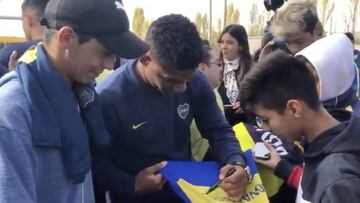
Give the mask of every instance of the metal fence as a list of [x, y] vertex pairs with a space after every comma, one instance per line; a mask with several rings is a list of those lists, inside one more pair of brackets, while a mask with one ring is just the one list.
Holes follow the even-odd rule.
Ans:
[[19, 16], [6, 16], [0, 15], [0, 20], [21, 20], [21, 17]]

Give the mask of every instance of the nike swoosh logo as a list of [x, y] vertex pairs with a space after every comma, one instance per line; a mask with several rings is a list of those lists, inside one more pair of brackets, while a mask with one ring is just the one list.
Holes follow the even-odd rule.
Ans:
[[139, 129], [141, 127], [148, 122], [146, 121], [143, 122], [136, 125], [134, 124], [133, 123], [132, 128], [134, 130]]

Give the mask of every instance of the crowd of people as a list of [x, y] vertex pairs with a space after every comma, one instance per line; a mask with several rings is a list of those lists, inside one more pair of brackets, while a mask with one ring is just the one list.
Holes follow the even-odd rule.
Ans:
[[[271, 172], [259, 171], [271, 203], [298, 202], [356, 202], [360, 197], [360, 147], [357, 143], [360, 131], [359, 70], [359, 51], [354, 49], [354, 36], [350, 33], [325, 34], [313, 1], [305, 0], [265, 1], [265, 6], [275, 12], [264, 34], [261, 46], [253, 56], [250, 52], [247, 31], [242, 25], [234, 24], [225, 27], [218, 40], [218, 47], [212, 47], [207, 40], [201, 39], [195, 25], [185, 16], [178, 14], [165, 15], [151, 23], [144, 41], [130, 31], [128, 18], [121, 0], [24, 0], [22, 7], [22, 19], [26, 42], [10, 44], [0, 50], [0, 202], [100, 202], [158, 203], [181, 202], [160, 172], [171, 160], [196, 161], [217, 160], [222, 166], [219, 172], [220, 186], [226, 193], [230, 201], [240, 202], [251, 180], [252, 176], [236, 136], [239, 132], [234, 126], [242, 122], [254, 142], [264, 142], [270, 153], [269, 159], [254, 158], [259, 167]], [[104, 69], [113, 70], [102, 82], [94, 82]], [[231, 168], [237, 169], [231, 176], [225, 176]]]

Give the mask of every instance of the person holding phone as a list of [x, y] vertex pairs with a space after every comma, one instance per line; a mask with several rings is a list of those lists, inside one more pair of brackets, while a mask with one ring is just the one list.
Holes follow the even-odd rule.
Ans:
[[278, 51], [269, 55], [256, 65], [254, 69], [245, 77], [240, 90], [242, 108], [254, 112], [262, 121], [262, 128], [278, 135], [290, 141], [294, 141], [305, 137], [304, 158], [304, 167], [299, 186], [296, 202], [328, 202], [337, 203], [357, 201], [360, 197], [360, 160], [358, 155], [360, 151], [359, 143], [360, 117], [352, 116], [350, 120], [342, 122], [333, 117], [323, 106], [319, 97], [316, 78], [313, 73], [304, 62], [294, 56]]
[[253, 119], [248, 115], [244, 113], [240, 107], [239, 98], [239, 84], [244, 77], [250, 69], [252, 61], [249, 49], [249, 45], [247, 33], [244, 27], [240, 25], [233, 24], [226, 27], [221, 34], [218, 42], [220, 43], [220, 54], [219, 59], [222, 64], [223, 72], [223, 78], [218, 89], [220, 95], [224, 104], [225, 115], [227, 120], [232, 126], [240, 122], [248, 122]]

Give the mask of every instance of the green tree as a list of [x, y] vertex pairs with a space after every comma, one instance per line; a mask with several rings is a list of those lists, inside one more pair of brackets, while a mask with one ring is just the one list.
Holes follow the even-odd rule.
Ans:
[[222, 26], [222, 20], [223, 19], [219, 18], [217, 20], [217, 30], [215, 31], [219, 32], [223, 32], [221, 31], [225, 28]]
[[349, 11], [345, 13], [344, 12], [343, 17], [344, 23], [346, 32], [350, 32], [354, 33], [357, 25], [358, 23], [357, 19], [359, 14], [359, 7], [360, 5], [359, 0], [348, 0], [347, 2]]
[[218, 40], [223, 29], [223, 26], [222, 19], [220, 18], [217, 19], [217, 24], [216, 29], [212, 28], [211, 31], [212, 29], [212, 38], [210, 42], [211, 46], [214, 47], [218, 47]]
[[140, 37], [143, 32], [143, 24], [145, 20], [144, 12], [143, 8], [138, 7], [136, 8], [135, 8], [132, 21], [132, 31], [137, 35]]
[[196, 26], [198, 32], [201, 37], [202, 29], [202, 14], [198, 12], [197, 12], [195, 20], [195, 22], [194, 22]]
[[137, 7], [136, 9], [135, 7], [132, 23], [132, 31], [138, 36], [143, 39], [144, 39], [148, 29], [151, 23], [150, 22], [150, 21], [145, 19], [144, 11], [143, 8], [139, 7]]
[[226, 6], [226, 15], [223, 16], [226, 16], [224, 24], [225, 28], [227, 25], [234, 24], [239, 24], [240, 17], [240, 13], [239, 9], [235, 8], [233, 4], [230, 4]]
[[201, 37], [204, 39], [209, 39], [209, 22], [207, 14], [204, 14], [202, 18], [202, 31], [201, 35], [202, 33]]
[[336, 3], [330, 0], [320, 0], [318, 1], [319, 5], [318, 8], [318, 12], [320, 16], [319, 16], [322, 23], [324, 27], [324, 30], [327, 26], [327, 25], [329, 21], [329, 30], [331, 34], [332, 26], [332, 13], [334, 9]]
[[[253, 4], [251, 9], [250, 12], [250, 23], [248, 31], [248, 35], [251, 36], [260, 36], [263, 34], [265, 23], [265, 18], [263, 14], [259, 14], [258, 8], [256, 4]], [[261, 13], [263, 13], [262, 11]]]
[[200, 37], [203, 39], [209, 39], [209, 23], [208, 19], [207, 14], [202, 15], [201, 13], [197, 13], [196, 16], [195, 20], [195, 24], [199, 33]]
[[360, 10], [359, 6], [360, 6], [359, 0], [350, 0], [350, 8], [349, 6], [350, 10], [350, 16], [351, 28], [351, 32], [354, 33], [355, 33], [355, 31], [357, 24], [358, 21], [357, 20], [359, 13], [359, 8]]

